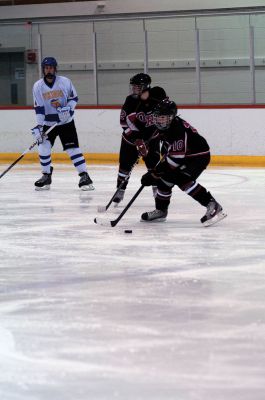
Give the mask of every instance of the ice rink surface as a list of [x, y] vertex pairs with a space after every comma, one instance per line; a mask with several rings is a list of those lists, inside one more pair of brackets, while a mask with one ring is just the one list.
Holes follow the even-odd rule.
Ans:
[[[82, 192], [77, 188], [78, 176], [71, 165], [55, 165], [51, 191], [35, 192], [32, 185], [40, 176], [39, 165], [17, 165], [0, 180], [1, 195], [0, 210], [0, 400], [250, 400], [265, 400], [265, 169], [210, 168], [197, 180], [208, 188], [228, 213], [228, 217], [215, 226], [204, 228], [199, 221], [205, 210], [177, 188], [174, 189], [167, 223], [140, 223], [140, 213], [155, 209], [150, 187], [144, 190], [116, 227], [105, 227], [94, 224], [98, 206], [107, 204], [114, 192], [117, 169], [116, 165], [93, 165], [88, 168], [96, 188], [95, 192]], [[140, 177], [146, 170], [140, 165], [133, 172], [123, 204], [128, 202], [140, 185]], [[121, 208], [109, 211], [103, 216], [107, 220], [116, 219]], [[133, 229], [133, 234], [125, 234], [124, 229]], [[1, 172], [7, 167], [0, 165]]]

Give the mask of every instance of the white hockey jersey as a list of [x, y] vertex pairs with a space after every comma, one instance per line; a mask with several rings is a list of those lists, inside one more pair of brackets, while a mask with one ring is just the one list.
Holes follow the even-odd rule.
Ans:
[[74, 111], [76, 105], [78, 100], [77, 93], [70, 79], [62, 76], [56, 76], [53, 85], [47, 85], [44, 79], [41, 79], [36, 82], [33, 87], [33, 93], [34, 107], [36, 115], [37, 125], [43, 125], [52, 126], [56, 121], [59, 125], [63, 125], [59, 118], [57, 108], [60, 107], [70, 106], [71, 108], [70, 115], [71, 113], [71, 118], [66, 122], [69, 123], [73, 119]]

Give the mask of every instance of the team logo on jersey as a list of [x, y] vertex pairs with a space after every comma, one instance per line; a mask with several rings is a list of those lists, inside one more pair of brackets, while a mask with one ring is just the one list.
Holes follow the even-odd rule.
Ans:
[[122, 109], [120, 113], [120, 120], [124, 121], [126, 118], [126, 112]]
[[51, 106], [57, 109], [59, 107], [61, 107], [61, 103], [60, 103], [59, 99], [51, 99]]
[[137, 119], [142, 122], [145, 123], [145, 127], [149, 127], [153, 125], [154, 125], [154, 119], [153, 114], [145, 114], [144, 112], [140, 112], [138, 113], [137, 114]]
[[64, 96], [62, 90], [53, 90], [46, 92], [42, 94], [44, 99], [46, 100], [50, 100], [55, 98], [59, 98]]
[[136, 114], [136, 118], [141, 122], [145, 122], [145, 113], [144, 112], [140, 112]]

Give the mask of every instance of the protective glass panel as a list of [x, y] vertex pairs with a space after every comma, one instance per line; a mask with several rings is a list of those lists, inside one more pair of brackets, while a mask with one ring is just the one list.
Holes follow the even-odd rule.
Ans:
[[201, 87], [202, 103], [246, 103], [251, 102], [252, 98], [251, 87], [250, 60], [249, 35], [249, 26], [248, 19], [244, 16], [229, 16], [225, 17], [220, 17], [204, 18], [198, 19], [200, 42]]
[[99, 104], [122, 104], [129, 93], [129, 83], [130, 77], [140, 72], [144, 72], [144, 38], [142, 21], [118, 21], [95, 23], [97, 50], [98, 86], [98, 94]]

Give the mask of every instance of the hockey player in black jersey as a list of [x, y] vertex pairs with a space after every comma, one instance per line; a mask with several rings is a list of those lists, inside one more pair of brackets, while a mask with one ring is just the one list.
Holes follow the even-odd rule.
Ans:
[[[119, 156], [119, 168], [117, 182], [117, 188], [120, 187], [120, 189], [113, 200], [116, 205], [123, 199], [128, 182], [130, 174], [139, 157], [142, 157], [148, 170], [152, 170], [158, 162], [160, 157], [160, 142], [157, 130], [154, 124], [152, 111], [157, 104], [162, 100], [166, 98], [166, 94], [163, 88], [159, 87], [155, 87], [151, 88], [151, 78], [148, 74], [140, 73], [130, 78], [131, 94], [126, 99], [120, 114], [120, 123], [123, 130]], [[156, 187], [153, 185], [153, 192], [156, 193]]]
[[210, 150], [207, 141], [187, 122], [178, 116], [176, 104], [172, 101], [166, 99], [157, 105], [154, 111], [154, 122], [160, 133], [160, 136], [163, 142], [163, 156], [162, 160], [154, 170], [143, 175], [141, 181], [142, 185], [147, 186], [156, 184], [158, 189], [155, 201], [156, 208], [154, 211], [142, 213], [141, 221], [163, 221], [166, 219], [172, 193], [172, 188], [176, 185], [194, 199], [202, 205], [206, 207], [206, 213], [201, 219], [201, 223], [205, 226], [210, 226], [227, 216], [221, 206], [213, 197], [208, 190], [195, 181], [207, 167], [210, 161]]

